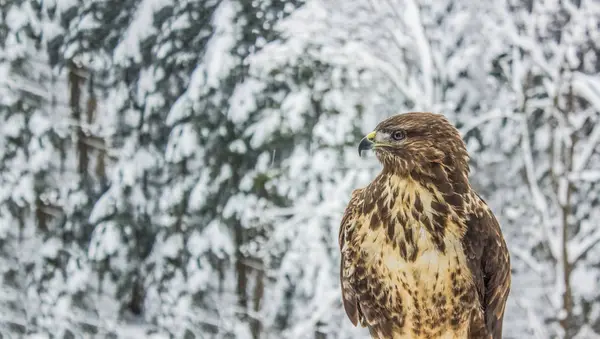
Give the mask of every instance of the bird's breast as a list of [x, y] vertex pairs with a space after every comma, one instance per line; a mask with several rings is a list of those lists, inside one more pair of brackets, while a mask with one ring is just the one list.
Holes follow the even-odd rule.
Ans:
[[384, 230], [367, 232], [360, 246], [363, 250], [363, 254], [366, 265], [375, 268], [382, 273], [387, 274], [390, 278], [388, 282], [391, 286], [401, 286], [408, 291], [426, 295], [429, 294], [450, 292], [452, 286], [463, 285], [468, 285], [472, 283], [470, 274], [460, 238], [454, 234], [447, 234], [443, 239], [444, 249], [440, 250], [423, 226], [415, 225], [407, 232], [412, 232], [413, 242], [408, 242], [401, 237], [391, 240], [387, 237]]
[[371, 276], [363, 279], [363, 284], [368, 279], [373, 286], [378, 286], [377, 290], [366, 291], [383, 306], [382, 313], [398, 314], [400, 320], [393, 338], [422, 338], [460, 338], [468, 327], [470, 317], [475, 305], [476, 293], [461, 242], [460, 234], [456, 232], [446, 232], [441, 240], [432, 235], [429, 229], [416, 219], [407, 221], [406, 225], [395, 225], [394, 236], [390, 237], [389, 229], [381, 227], [374, 230], [366, 224], [359, 228], [356, 238], [359, 242], [357, 247], [361, 249], [356, 266], [364, 265], [360, 272], [370, 272]]

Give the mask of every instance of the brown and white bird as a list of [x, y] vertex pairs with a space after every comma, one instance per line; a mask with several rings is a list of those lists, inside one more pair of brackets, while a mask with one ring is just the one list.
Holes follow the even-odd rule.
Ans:
[[373, 338], [390, 339], [486, 338], [501, 339], [504, 311], [511, 284], [510, 259], [506, 244], [495, 216], [469, 184], [468, 153], [457, 129], [441, 114], [412, 112], [393, 116], [383, 121], [359, 143], [359, 153], [372, 148], [384, 168], [367, 187], [354, 190], [341, 222], [339, 237], [341, 256], [340, 273], [343, 303], [347, 315], [353, 324], [368, 327]]

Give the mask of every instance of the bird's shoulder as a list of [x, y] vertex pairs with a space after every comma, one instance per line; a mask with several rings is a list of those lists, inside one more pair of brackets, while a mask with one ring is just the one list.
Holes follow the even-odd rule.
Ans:
[[496, 240], [504, 244], [503, 237], [499, 223], [493, 212], [485, 200], [475, 191], [471, 190], [468, 194], [468, 204], [465, 217], [466, 233], [463, 240], [474, 245], [484, 246], [487, 241]]
[[346, 207], [340, 223], [338, 239], [339, 241], [340, 248], [342, 248], [344, 243], [345, 230], [350, 227], [356, 217], [359, 208], [362, 202], [363, 198], [363, 193], [366, 188], [359, 188], [353, 190], [349, 201]]

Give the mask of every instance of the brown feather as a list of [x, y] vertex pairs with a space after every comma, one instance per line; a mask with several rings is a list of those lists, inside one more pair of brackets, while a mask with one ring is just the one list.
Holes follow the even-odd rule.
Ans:
[[484, 311], [484, 326], [493, 339], [502, 339], [502, 325], [506, 302], [510, 291], [511, 279], [510, 256], [499, 225], [493, 214], [486, 204], [476, 193], [474, 198], [476, 209], [469, 217], [468, 224], [468, 231], [464, 238], [465, 249], [469, 256], [471, 270], [478, 281], [478, 290]]
[[339, 232], [339, 245], [342, 252], [341, 257], [340, 277], [342, 288], [342, 295], [343, 305], [346, 312], [353, 325], [357, 326], [359, 319], [359, 311], [354, 291], [346, 285], [344, 278], [344, 270], [345, 266], [344, 255], [345, 238], [347, 234], [351, 232], [355, 218], [356, 211], [357, 207], [361, 205], [359, 202], [360, 200], [362, 189], [353, 190], [351, 199], [342, 218], [341, 225]]

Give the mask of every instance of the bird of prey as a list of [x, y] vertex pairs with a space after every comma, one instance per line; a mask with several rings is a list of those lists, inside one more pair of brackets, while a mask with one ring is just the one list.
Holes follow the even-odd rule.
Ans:
[[372, 337], [381, 339], [420, 338], [436, 339], [440, 338], [501, 339], [503, 318], [511, 283], [510, 258], [498, 221], [483, 199], [474, 191], [469, 182], [468, 153], [458, 131], [443, 115], [423, 112], [411, 112], [392, 116], [381, 122], [359, 143], [359, 153], [372, 148], [383, 169], [368, 186], [353, 191], [341, 221], [339, 236], [341, 255], [340, 274], [343, 304], [348, 317], [355, 326], [368, 327]]

